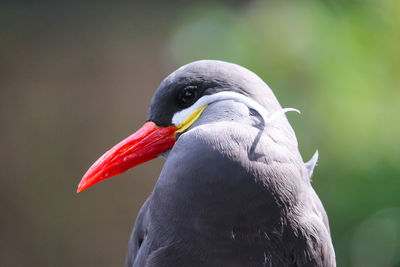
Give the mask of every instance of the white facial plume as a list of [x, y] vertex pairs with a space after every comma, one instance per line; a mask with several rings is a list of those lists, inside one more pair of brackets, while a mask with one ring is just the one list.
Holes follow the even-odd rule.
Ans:
[[270, 123], [281, 115], [289, 111], [294, 111], [300, 114], [299, 110], [292, 108], [284, 108], [277, 111], [272, 114], [269, 113], [264, 107], [254, 100], [240, 93], [225, 91], [217, 93], [203, 96], [200, 98], [191, 106], [174, 114], [172, 119], [172, 123], [177, 126], [181, 124], [190, 116], [195, 112], [207, 105], [220, 101], [227, 100], [233, 100], [244, 104], [248, 107], [256, 111], [264, 120], [265, 124]]

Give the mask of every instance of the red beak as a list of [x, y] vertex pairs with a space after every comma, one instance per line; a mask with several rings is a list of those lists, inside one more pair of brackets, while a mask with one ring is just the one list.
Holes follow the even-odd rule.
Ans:
[[117, 175], [124, 172], [133, 167], [145, 162], [153, 159], [163, 152], [173, 147], [174, 143], [176, 142], [175, 133], [178, 128], [174, 126], [166, 127], [158, 127], [154, 122], [147, 122], [136, 132], [119, 143], [108, 151], [95, 162], [84, 175], [78, 186], [78, 193], [103, 180]]

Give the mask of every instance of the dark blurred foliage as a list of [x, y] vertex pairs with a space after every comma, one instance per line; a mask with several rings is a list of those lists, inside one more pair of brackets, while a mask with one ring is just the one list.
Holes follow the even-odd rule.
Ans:
[[399, 117], [400, 95], [400, 4], [398, 0], [368, 1], [230, 1], [214, 3], [182, 1], [154, 1], [138, 3], [43, 2], [39, 4], [8, 1], [0, 4], [0, 114], [1, 121], [0, 188], [0, 266], [122, 266], [129, 235], [139, 208], [151, 191], [164, 161], [160, 159], [139, 166], [117, 178], [105, 181], [79, 195], [75, 194], [77, 184], [89, 165], [108, 148], [137, 129], [144, 121], [151, 96], [163, 78], [177, 67], [193, 60], [208, 58], [232, 61], [253, 70], [271, 86], [283, 106], [300, 108], [302, 115], [288, 115], [296, 131], [304, 160], [308, 160], [316, 148], [320, 153], [320, 160], [312, 181], [328, 212], [339, 266], [400, 266], [400, 128]]

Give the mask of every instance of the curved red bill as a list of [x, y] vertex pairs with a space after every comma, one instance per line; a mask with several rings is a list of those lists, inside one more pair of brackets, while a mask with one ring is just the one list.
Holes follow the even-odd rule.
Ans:
[[176, 141], [175, 132], [178, 128], [174, 126], [166, 127], [159, 127], [153, 122], [146, 122], [139, 130], [116, 145], [99, 158], [88, 170], [83, 177], [78, 186], [78, 193], [103, 180], [120, 174], [135, 166], [155, 158], [163, 152], [173, 147], [173, 146]]

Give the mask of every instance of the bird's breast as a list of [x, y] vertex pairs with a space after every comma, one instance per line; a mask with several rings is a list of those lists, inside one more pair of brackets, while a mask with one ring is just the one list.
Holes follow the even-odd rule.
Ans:
[[274, 146], [273, 142], [255, 127], [243, 126], [238, 129], [237, 124], [224, 122], [211, 125], [202, 125], [181, 136], [170, 153], [161, 174], [152, 196], [153, 216], [161, 227], [168, 231], [187, 231], [195, 235], [208, 236], [215, 239], [218, 234], [220, 240], [235, 241], [245, 236], [249, 239], [257, 239], [262, 228], [266, 225], [272, 226], [279, 224], [282, 205], [273, 184], [268, 184], [269, 179], [275, 179], [267, 176], [269, 172], [278, 175], [278, 171], [274, 171], [275, 161], [268, 154]]

